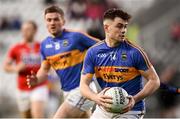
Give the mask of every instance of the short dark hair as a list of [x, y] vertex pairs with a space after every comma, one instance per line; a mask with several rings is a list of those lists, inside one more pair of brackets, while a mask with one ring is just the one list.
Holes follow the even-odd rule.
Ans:
[[113, 20], [117, 17], [119, 17], [126, 21], [129, 21], [131, 17], [131, 15], [127, 13], [122, 10], [115, 8], [113, 8], [108, 10], [104, 13], [103, 20], [109, 19]]
[[25, 22], [25, 23], [31, 24], [34, 28], [36, 31], [38, 28], [38, 27], [36, 23], [35, 22], [35, 21], [30, 20]]
[[48, 7], [45, 9], [44, 15], [46, 15], [48, 13], [54, 13], [54, 12], [58, 13], [62, 16], [64, 16], [64, 14], [63, 10], [59, 7], [55, 5], [52, 5]]

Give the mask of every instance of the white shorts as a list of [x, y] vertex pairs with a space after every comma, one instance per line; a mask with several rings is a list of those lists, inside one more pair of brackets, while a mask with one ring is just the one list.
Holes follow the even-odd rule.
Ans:
[[[68, 92], [64, 91], [64, 97], [66, 102], [71, 105], [78, 108], [82, 111], [87, 111], [91, 109], [94, 105], [95, 104], [94, 102], [87, 99], [82, 96], [80, 92], [80, 88], [78, 87]], [[94, 82], [91, 82], [90, 87], [92, 90], [96, 92], [96, 88]]]
[[37, 101], [41, 101], [46, 102], [48, 101], [49, 94], [48, 87], [45, 85], [37, 87], [36, 88], [30, 91], [24, 91], [18, 90], [17, 93], [17, 101], [19, 109], [19, 110], [23, 112], [24, 111], [26, 111], [30, 109], [30, 106], [31, 102]]
[[97, 105], [95, 110], [91, 116], [90, 119], [120, 119], [118, 118], [125, 119], [142, 119], [144, 115], [144, 112], [140, 111], [130, 111], [126, 113], [122, 114], [117, 114], [108, 112], [101, 108]]

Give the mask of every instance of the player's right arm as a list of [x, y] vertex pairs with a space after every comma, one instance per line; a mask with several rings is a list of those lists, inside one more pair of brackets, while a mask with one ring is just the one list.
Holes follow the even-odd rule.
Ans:
[[18, 73], [23, 70], [25, 69], [25, 64], [21, 62], [21, 63], [16, 64], [18, 65], [14, 65], [13, 62], [14, 60], [12, 58], [8, 57], [7, 57], [4, 62], [4, 70], [9, 73]]
[[42, 60], [40, 68], [36, 74], [35, 74], [32, 70], [30, 75], [27, 75], [27, 84], [29, 88], [41, 83], [47, 79], [48, 79], [48, 74], [51, 67], [50, 63], [49, 62], [46, 58], [46, 56], [44, 52], [44, 47], [42, 42], [40, 49], [40, 52]]
[[105, 91], [109, 89], [110, 88], [107, 88], [103, 89], [100, 93], [96, 93], [91, 90], [89, 86], [91, 81], [93, 77], [93, 74], [83, 74], [81, 75], [80, 88], [81, 94], [88, 99], [93, 101], [97, 104], [101, 106], [108, 111], [110, 110], [110, 106], [112, 106], [109, 104], [112, 104], [112, 98], [108, 96], [104, 95]]
[[83, 69], [82, 72], [80, 84], [80, 90], [82, 95], [88, 99], [93, 101], [97, 104], [102, 106], [104, 109], [109, 110], [109, 104], [113, 103], [112, 102], [112, 98], [104, 95], [104, 92], [109, 88], [106, 88], [99, 93], [96, 93], [91, 90], [89, 86], [92, 80], [94, 72], [94, 65], [91, 53], [88, 51], [85, 58], [84, 63]]
[[48, 73], [51, 67], [50, 64], [42, 62], [41, 65], [40, 69], [38, 71], [36, 75], [32, 70], [30, 75], [27, 75], [27, 83], [29, 88], [30, 88], [36, 85], [41, 83], [47, 79], [48, 79]]
[[4, 61], [3, 67], [6, 72], [11, 73], [18, 73], [23, 70], [25, 69], [25, 64], [22, 62], [17, 63], [19, 64], [14, 64], [14, 61], [16, 61], [19, 54], [17, 51], [18, 51], [16, 44], [15, 46], [14, 46], [11, 48], [10, 49], [8, 52], [6, 59]]

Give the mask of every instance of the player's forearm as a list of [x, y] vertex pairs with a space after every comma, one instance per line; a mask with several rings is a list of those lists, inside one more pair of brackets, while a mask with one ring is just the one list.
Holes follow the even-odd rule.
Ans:
[[11, 65], [4, 65], [4, 69], [6, 72], [11, 73], [16, 72], [16, 67]]
[[160, 84], [160, 82], [158, 78], [154, 80], [149, 80], [144, 87], [139, 93], [134, 96], [135, 102], [137, 102], [147, 97], [152, 94], [159, 88]]
[[81, 92], [83, 96], [90, 100], [95, 101], [95, 98], [97, 94], [92, 91], [89, 87], [89, 86], [86, 85], [81, 87]]
[[48, 71], [45, 71], [41, 69], [40, 68], [36, 75], [37, 79], [38, 79], [38, 83], [41, 83], [47, 79], [48, 79]]
[[95, 99], [93, 98], [95, 98], [97, 94], [91, 90], [88, 84], [81, 83], [80, 86], [80, 90], [82, 95], [88, 99], [94, 101]]

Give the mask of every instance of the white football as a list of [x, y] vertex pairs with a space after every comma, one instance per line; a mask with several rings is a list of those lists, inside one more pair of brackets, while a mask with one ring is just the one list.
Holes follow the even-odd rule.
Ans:
[[129, 102], [129, 99], [127, 98], [128, 94], [123, 88], [119, 87], [112, 87], [106, 91], [104, 95], [106, 95], [112, 97], [113, 103], [112, 103], [110, 111], [114, 113], [119, 113], [123, 110], [121, 109], [124, 109]]

